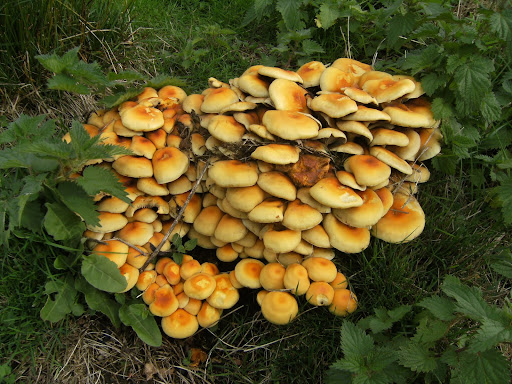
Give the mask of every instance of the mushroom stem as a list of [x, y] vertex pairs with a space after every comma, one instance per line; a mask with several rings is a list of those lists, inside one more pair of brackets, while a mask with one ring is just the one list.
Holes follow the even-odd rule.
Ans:
[[202, 180], [210, 164], [210, 160], [208, 159], [205, 165], [195, 183], [190, 191], [188, 196], [166, 234], [164, 236], [162, 240], [148, 258], [144, 264], [141, 268], [142, 271], [156, 258], [160, 251], [162, 247], [165, 243], [183, 215], [186, 208], [194, 195]]

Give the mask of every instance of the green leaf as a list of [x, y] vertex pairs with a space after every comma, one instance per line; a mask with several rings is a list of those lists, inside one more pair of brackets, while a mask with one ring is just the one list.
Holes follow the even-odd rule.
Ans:
[[388, 46], [394, 48], [398, 46], [397, 42], [403, 37], [405, 37], [404, 41], [408, 41], [410, 33], [414, 28], [416, 23], [416, 16], [412, 13], [408, 13], [404, 15], [400, 14], [393, 16], [389, 22], [388, 28], [387, 35]]
[[437, 341], [445, 336], [449, 329], [449, 323], [435, 319], [425, 316], [420, 321], [416, 329], [416, 334], [410, 339], [419, 344], [425, 344]]
[[82, 262], [81, 273], [92, 286], [103, 291], [110, 292], [120, 292], [127, 288], [127, 280], [121, 273], [115, 263], [104, 256], [95, 254], [93, 254], [84, 257]]
[[303, 1], [301, 0], [277, 0], [276, 9], [281, 13], [282, 17], [287, 29], [291, 31], [305, 29], [305, 24], [303, 21], [303, 16], [300, 7]]
[[327, 29], [334, 25], [336, 21], [340, 18], [341, 14], [340, 13], [340, 5], [335, 3], [329, 2], [323, 2], [319, 9], [319, 13], [317, 17], [319, 23], [321, 24], [318, 26], [326, 30]]
[[178, 78], [167, 76], [169, 75], [158, 75], [152, 79], [147, 82], [146, 87], [151, 87], [157, 89], [159, 89], [163, 87], [168, 85], [172, 85], [180, 87], [182, 87], [186, 86], [186, 83], [182, 80]]
[[512, 39], [512, 12], [510, 9], [506, 9], [501, 12], [495, 12], [491, 15], [490, 19], [490, 27], [492, 32], [496, 33], [499, 38], [503, 40], [508, 40]]
[[131, 89], [113, 94], [103, 98], [98, 102], [104, 105], [108, 108], [111, 108], [116, 106], [135, 97], [140, 93], [140, 89]]
[[351, 373], [347, 371], [341, 370], [333, 366], [332, 366], [326, 371], [324, 379], [325, 384], [338, 384], [342, 383], [347, 384], [351, 384], [352, 382], [352, 375]]
[[374, 347], [374, 342], [371, 336], [367, 334], [360, 328], [354, 324], [344, 319], [341, 329], [341, 346], [346, 359], [352, 356], [358, 356], [363, 357], [367, 355]]
[[437, 367], [437, 362], [432, 352], [423, 345], [412, 341], [410, 341], [405, 345], [401, 347], [398, 352], [399, 360], [400, 364], [416, 372], [422, 372], [424, 373], [433, 371]]
[[83, 84], [78, 82], [77, 80], [68, 75], [64, 74], [57, 74], [52, 78], [48, 80], [47, 85], [49, 89], [65, 91], [73, 93], [83, 94], [87, 94], [91, 93], [90, 88]]
[[69, 67], [78, 62], [78, 58], [77, 55], [80, 47], [75, 47], [70, 50], [60, 57], [54, 53], [53, 54], [39, 55], [34, 57], [40, 62], [40, 64], [44, 67], [51, 72], [60, 73]]
[[56, 203], [46, 203], [47, 212], [44, 218], [44, 229], [57, 241], [61, 240], [65, 241], [70, 240], [75, 240], [80, 238], [86, 228], [85, 224], [82, 221], [77, 215], [63, 205]]
[[510, 320], [507, 321], [506, 316], [500, 321], [489, 319], [484, 319], [481, 326], [478, 330], [476, 335], [472, 339], [470, 343], [470, 350], [474, 352], [482, 352], [495, 347], [500, 343], [512, 343], [512, 325]]
[[495, 349], [474, 354], [468, 351], [463, 351], [460, 355], [460, 364], [452, 375], [452, 382], [463, 384], [509, 384], [511, 379], [510, 372], [510, 364], [504, 356]]
[[480, 321], [493, 315], [491, 308], [483, 299], [481, 290], [475, 287], [470, 287], [461, 283], [459, 279], [451, 275], [447, 275], [444, 280], [441, 288], [444, 293], [456, 300], [455, 310], [462, 313], [475, 320]]
[[491, 268], [498, 273], [512, 280], [512, 252], [507, 249], [492, 257], [491, 262]]
[[76, 306], [76, 300], [77, 292], [72, 284], [72, 280], [69, 276], [64, 279], [57, 279], [47, 282], [45, 286], [45, 293], [49, 296], [46, 303], [40, 312], [41, 318], [46, 321], [55, 322], [62, 320], [67, 314], [72, 313]]
[[453, 110], [450, 104], [445, 101], [444, 99], [440, 98], [435, 98], [432, 103], [431, 105], [432, 111], [434, 115], [434, 118], [438, 120], [441, 119], [449, 118], [449, 117], [453, 116]]
[[308, 56], [310, 56], [317, 53], [324, 53], [324, 50], [322, 46], [317, 42], [313, 40], [309, 39], [302, 41], [302, 49], [304, 53]]
[[127, 197], [128, 195], [123, 185], [112, 171], [103, 167], [89, 166], [84, 169], [81, 177], [76, 179], [76, 183], [82, 187], [88, 194], [92, 196], [102, 192], [109, 194], [118, 198], [127, 203], [131, 203], [131, 200]]
[[121, 305], [114, 300], [108, 293], [98, 290], [88, 283], [82, 278], [80, 278], [75, 281], [75, 288], [84, 294], [87, 305], [90, 309], [101, 312], [109, 318], [115, 327], [119, 328], [121, 324], [119, 316], [119, 310]]
[[65, 181], [58, 184], [57, 189], [64, 204], [83, 219], [87, 225], [94, 226], [99, 225], [99, 214], [97, 210], [97, 206], [91, 196], [88, 195], [82, 187], [73, 182]]
[[502, 108], [498, 102], [494, 93], [490, 92], [486, 93], [481, 101], [481, 105], [480, 109], [483, 116], [487, 123], [491, 123], [500, 119], [502, 112]]
[[471, 62], [460, 66], [454, 74], [454, 78], [458, 96], [457, 99], [456, 104], [458, 111], [464, 114], [471, 114], [480, 109], [481, 101], [481, 94], [487, 94], [491, 89], [491, 81], [488, 74], [493, 70], [492, 63], [490, 64], [483, 60], [474, 60]]
[[107, 75], [107, 79], [110, 81], [123, 80], [129, 82], [137, 81], [141, 81], [144, 80], [144, 76], [138, 72], [129, 70], [127, 71], [122, 71], [117, 73], [111, 72], [110, 71]]
[[129, 305], [123, 305], [119, 311], [120, 320], [126, 325], [132, 327], [140, 339], [150, 346], [159, 347], [162, 343], [162, 335], [154, 317], [147, 314], [147, 307], [143, 304], [133, 304]]
[[429, 73], [421, 78], [421, 84], [424, 90], [428, 96], [433, 96], [434, 92], [441, 88], [445, 86], [447, 81], [447, 77], [443, 75], [439, 75], [435, 73]]
[[73, 153], [71, 145], [68, 144], [59, 140], [60, 141], [45, 141], [33, 142], [29, 144], [23, 145], [22, 150], [27, 153], [31, 153], [43, 157], [56, 159], [63, 160], [68, 160], [73, 157]]
[[495, 192], [498, 200], [501, 206], [502, 213], [505, 224], [510, 225], [512, 224], [512, 176], [506, 176], [501, 182], [499, 186], [494, 188], [492, 192]]
[[455, 309], [455, 305], [450, 299], [443, 297], [437, 296], [433, 296], [422, 299], [417, 305], [424, 308], [428, 310], [437, 318], [444, 321], [452, 321], [455, 317], [454, 313]]

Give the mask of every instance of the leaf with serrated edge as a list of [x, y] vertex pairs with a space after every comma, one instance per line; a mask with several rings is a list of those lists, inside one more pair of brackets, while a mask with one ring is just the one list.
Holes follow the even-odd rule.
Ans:
[[84, 257], [82, 262], [81, 273], [90, 284], [96, 288], [108, 292], [120, 292], [127, 288], [127, 280], [121, 273], [115, 263], [104, 256], [95, 254]]
[[73, 93], [84, 94], [88, 94], [92, 91], [85, 85], [77, 82], [77, 80], [65, 74], [57, 74], [52, 78], [48, 80], [47, 84], [49, 89], [65, 91]]
[[435, 296], [422, 299], [417, 305], [424, 308], [428, 310], [436, 317], [441, 320], [450, 321], [454, 319], [455, 317], [454, 313], [455, 307], [454, 303], [450, 299], [443, 297], [438, 296]]
[[321, 4], [319, 9], [318, 20], [320, 23], [321, 28], [326, 29], [330, 28], [337, 21], [340, 16], [339, 11], [340, 7], [332, 3], [325, 2]]
[[437, 362], [431, 351], [430, 351], [423, 345], [415, 343], [417, 342], [409, 341], [406, 345], [402, 346], [398, 352], [399, 360], [400, 364], [411, 369], [416, 372], [421, 372], [425, 373], [433, 370], [436, 368]]
[[74, 212], [78, 214], [86, 223], [87, 225], [96, 226], [99, 224], [99, 215], [97, 208], [91, 196], [88, 195], [82, 187], [73, 182], [65, 181], [58, 184], [57, 189], [64, 204]]
[[115, 327], [120, 327], [119, 310], [121, 306], [107, 293], [98, 290], [88, 283], [82, 278], [80, 278], [75, 281], [75, 287], [84, 294], [87, 305], [90, 309], [101, 312], [109, 318]]
[[509, 319], [508, 322], [505, 315], [503, 320], [499, 321], [488, 319], [483, 320], [481, 327], [477, 331], [477, 333], [470, 343], [470, 350], [476, 352], [480, 352], [488, 350], [498, 345], [499, 343], [512, 342], [512, 325]]
[[510, 365], [506, 358], [497, 350], [493, 349], [484, 352], [474, 353], [467, 351], [461, 352], [459, 356], [460, 364], [452, 376], [455, 382], [467, 384], [509, 384], [511, 379], [510, 372]]
[[302, 19], [302, 12], [300, 8], [302, 1], [292, 0], [277, 0], [276, 8], [281, 14], [283, 20], [288, 30], [297, 30], [304, 29], [305, 25]]
[[341, 346], [344, 353], [345, 357], [354, 356], [366, 356], [374, 347], [374, 342], [371, 336], [367, 334], [360, 328], [354, 324], [346, 320], [342, 323], [341, 332]]
[[76, 179], [76, 183], [82, 187], [89, 195], [95, 195], [100, 192], [104, 192], [118, 198], [127, 203], [131, 202], [127, 196], [128, 195], [123, 185], [112, 171], [101, 167], [90, 166], [84, 169], [82, 176]]
[[46, 321], [55, 322], [62, 320], [65, 316], [73, 311], [75, 303], [77, 291], [75, 289], [70, 283], [70, 278], [63, 279], [58, 279], [47, 282], [45, 286], [45, 294], [49, 295], [54, 294], [54, 299], [48, 297], [47, 302], [41, 310], [40, 313], [41, 318]]
[[154, 317], [152, 316], [142, 317], [142, 312], [148, 310], [144, 304], [132, 304], [130, 305], [123, 305], [119, 311], [119, 315], [122, 322], [126, 325], [132, 327], [142, 341], [151, 346], [158, 347], [162, 344], [162, 335]]
[[491, 267], [498, 273], [508, 278], [512, 279], [512, 252], [509, 250], [504, 250], [498, 254], [491, 259]]

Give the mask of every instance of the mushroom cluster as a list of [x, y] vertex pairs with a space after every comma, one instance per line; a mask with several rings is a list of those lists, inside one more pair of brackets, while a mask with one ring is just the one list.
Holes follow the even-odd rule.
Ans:
[[[107, 194], [96, 197], [101, 224], [89, 228], [84, 235], [102, 242], [92, 251], [106, 255], [127, 254], [115, 261], [129, 282], [128, 290], [137, 284], [150, 307], [160, 299], [175, 302], [177, 315], [164, 313], [162, 323], [165, 332], [176, 338], [174, 327], [189, 321], [186, 299], [204, 300], [205, 312], [218, 312], [222, 310], [209, 302], [210, 294], [201, 299], [190, 296], [184, 288], [192, 277], [173, 272], [174, 280], [167, 277], [162, 261], [147, 265], [148, 255], [163, 239], [178, 216], [171, 232], [197, 239], [199, 247], [215, 250], [218, 261], [228, 263], [241, 259], [229, 276], [230, 288], [264, 288], [260, 296], [263, 315], [276, 325], [293, 319], [295, 309], [274, 319], [271, 308], [296, 307], [295, 295], [300, 291], [313, 305], [329, 305], [335, 315], [345, 315], [354, 310], [357, 302], [353, 293], [336, 284], [338, 271], [332, 262], [336, 249], [344, 253], [359, 253], [369, 245], [371, 235], [387, 242], [398, 243], [410, 241], [420, 235], [425, 225], [425, 215], [415, 195], [418, 184], [427, 181], [431, 175], [423, 162], [439, 154], [442, 136], [420, 83], [408, 76], [394, 76], [352, 59], [340, 58], [328, 66], [316, 61], [305, 64], [295, 72], [261, 65], [251, 66], [241, 76], [226, 83], [210, 77], [209, 87], [200, 94], [186, 94], [180, 87], [146, 88], [134, 101], [127, 101], [114, 109], [93, 112], [84, 127], [91, 136], [101, 135], [103, 143], [120, 145], [130, 149], [134, 154], [90, 161], [90, 165], [111, 168], [126, 188], [131, 205]], [[315, 265], [321, 260], [330, 261], [331, 276], [318, 278]], [[308, 288], [296, 285], [299, 278], [286, 283], [301, 265]], [[249, 283], [243, 281], [241, 268], [249, 269]], [[279, 275], [285, 280], [269, 283], [265, 281]], [[169, 268], [184, 268], [167, 260]], [[107, 243], [116, 250], [103, 250]], [[177, 300], [168, 300], [172, 290]], [[209, 273], [197, 270], [201, 278]], [[168, 241], [161, 250], [170, 248]], [[218, 278], [205, 278], [209, 282]]]

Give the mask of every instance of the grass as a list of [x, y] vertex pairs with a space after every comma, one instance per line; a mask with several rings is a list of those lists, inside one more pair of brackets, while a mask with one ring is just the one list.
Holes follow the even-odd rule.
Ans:
[[[256, 292], [242, 291], [243, 300], [235, 310], [227, 312], [217, 328], [203, 330], [190, 339], [178, 342], [165, 337], [163, 347], [153, 349], [143, 343], [127, 328], [115, 329], [105, 317], [90, 313], [53, 326], [39, 319], [39, 311], [45, 301], [44, 286], [49, 275], [56, 273], [51, 263], [58, 251], [37, 238], [13, 240], [9, 249], [3, 249], [0, 267], [1, 280], [0, 289], [0, 364], [9, 364], [20, 382], [81, 382], [119, 382], [250, 383], [291, 382], [304, 383], [321, 382], [328, 366], [341, 356], [339, 330], [343, 319], [334, 317], [324, 308], [314, 308], [300, 300], [301, 311], [296, 321], [284, 327], [275, 327], [264, 320], [255, 301]], [[402, 304], [412, 304], [437, 291], [444, 274], [454, 274], [466, 282], [481, 287], [489, 301], [501, 303], [510, 292], [510, 283], [493, 272], [489, 265], [490, 256], [511, 244], [510, 235], [502, 226], [483, 191], [471, 187], [466, 173], [451, 178], [434, 171], [430, 182], [420, 186], [418, 198], [427, 216], [426, 229], [418, 239], [406, 244], [389, 244], [373, 239], [369, 248], [360, 254], [338, 256], [336, 261], [341, 271], [348, 275], [359, 300], [359, 310], [351, 319], [355, 321], [373, 312], [376, 307], [392, 308]], [[207, 87], [207, 79], [212, 76], [224, 81], [239, 75], [250, 65], [261, 63], [268, 55], [268, 45], [275, 43], [274, 27], [266, 28], [268, 21], [240, 27], [248, 5], [246, 1], [238, 0], [229, 3], [192, 1], [163, 3], [152, 0], [134, 0], [130, 5], [129, 19], [100, 18], [110, 10], [104, 2], [93, 2], [89, 16], [99, 29], [100, 24], [118, 32], [98, 40], [92, 32], [69, 40], [77, 31], [60, 31], [60, 38], [38, 48], [42, 51], [60, 47], [71, 47], [84, 38], [87, 60], [98, 60], [105, 68], [116, 70], [133, 68], [151, 76], [159, 72], [187, 79], [187, 92], [198, 92]], [[2, 111], [10, 117], [25, 111], [31, 112], [48, 111], [57, 116], [83, 116], [94, 106], [94, 100], [85, 97], [76, 101], [44, 90], [44, 77], [28, 80], [20, 75], [30, 66], [30, 74], [38, 72], [30, 53], [23, 70], [6, 73]], [[34, 37], [3, 34], [2, 43], [12, 39], [31, 52]], [[327, 35], [325, 44], [334, 47], [322, 60], [327, 61], [343, 55], [342, 43], [330, 41]], [[206, 352], [207, 360], [196, 367], [190, 364], [192, 347]], [[0, 64], [7, 70], [23, 57], [14, 55]], [[11, 22], [6, 31], [13, 33], [29, 26]], [[75, 22], [77, 28], [88, 24], [79, 18]], [[12, 85], [22, 83], [19, 96]], [[27, 101], [28, 95], [36, 95], [38, 102]], [[42, 101], [46, 107], [35, 106]], [[3, 46], [2, 50], [15, 48]]]

